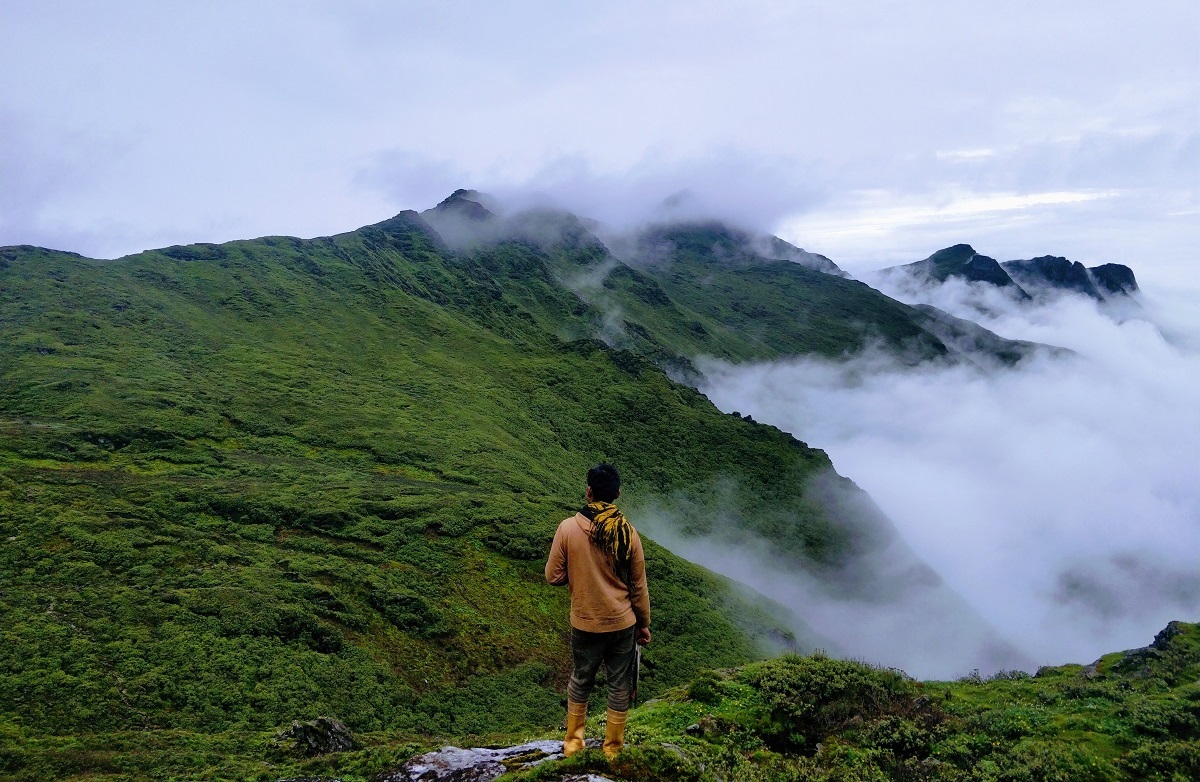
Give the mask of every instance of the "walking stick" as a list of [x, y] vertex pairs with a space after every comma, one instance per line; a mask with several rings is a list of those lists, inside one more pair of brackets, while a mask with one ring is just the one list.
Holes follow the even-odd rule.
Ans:
[[638, 688], [640, 680], [640, 673], [642, 650], [641, 645], [635, 642], [635, 656], [632, 679], [633, 679], [630, 697], [630, 706], [632, 707], [637, 704]]

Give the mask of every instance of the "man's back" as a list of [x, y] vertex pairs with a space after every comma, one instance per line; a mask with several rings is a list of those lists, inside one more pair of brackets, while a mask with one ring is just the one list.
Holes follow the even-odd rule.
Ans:
[[571, 595], [571, 623], [573, 627], [590, 632], [606, 632], [634, 626], [645, 627], [649, 625], [650, 611], [642, 544], [636, 531], [631, 528], [630, 545], [630, 584], [625, 584], [619, 579], [612, 564], [592, 539], [594, 522], [580, 513], [561, 521], [552, 544], [545, 570], [547, 582], [557, 585], [568, 584]]

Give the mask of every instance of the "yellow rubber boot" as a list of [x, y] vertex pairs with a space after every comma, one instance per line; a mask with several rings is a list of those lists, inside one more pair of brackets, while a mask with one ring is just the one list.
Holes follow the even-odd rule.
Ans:
[[628, 712], [618, 712], [608, 708], [606, 734], [602, 749], [607, 758], [612, 759], [620, 752], [624, 744], [624, 734]]
[[569, 757], [585, 747], [585, 729], [587, 709], [587, 703], [578, 703], [568, 700], [566, 726], [566, 737], [563, 743], [564, 756]]

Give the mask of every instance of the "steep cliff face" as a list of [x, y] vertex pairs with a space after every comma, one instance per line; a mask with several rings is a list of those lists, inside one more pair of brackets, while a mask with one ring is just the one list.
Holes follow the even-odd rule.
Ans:
[[1105, 264], [1088, 269], [1097, 284], [1103, 291], [1109, 294], [1133, 294], [1139, 290], [1133, 271], [1127, 266], [1119, 264]]
[[1139, 290], [1133, 272], [1129, 267], [1118, 264], [1109, 264], [1088, 268], [1081, 263], [1058, 256], [1042, 256], [1027, 260], [1006, 261], [1001, 265], [1019, 282], [1028, 289], [1044, 296], [1060, 292], [1070, 292], [1083, 294], [1099, 301], [1116, 300], [1125, 300]]

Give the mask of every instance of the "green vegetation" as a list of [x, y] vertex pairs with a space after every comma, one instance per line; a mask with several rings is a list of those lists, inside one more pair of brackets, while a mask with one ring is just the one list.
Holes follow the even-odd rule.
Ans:
[[[574, 511], [588, 464], [607, 457], [623, 466], [627, 497], [694, 496], [722, 480], [738, 481], [746, 520], [762, 519], [773, 504], [795, 509], [786, 537], [797, 555], [832, 561], [841, 555], [839, 526], [804, 496], [808, 477], [829, 467], [828, 458], [779, 431], [724, 414], [643, 358], [593, 340], [605, 315], [556, 282], [544, 250], [515, 240], [466, 255], [451, 254], [415, 216], [408, 214], [350, 234], [309, 241], [285, 238], [168, 248], [106, 263], [24, 246], [0, 253], [0, 536], [0, 714], [4, 773], [23, 778], [114, 772], [185, 746], [208, 758], [218, 745], [242, 747], [290, 720], [332, 714], [359, 732], [418, 737], [483, 735], [556, 726], [568, 660], [565, 592], [544, 585], [540, 567], [556, 522]], [[702, 666], [739, 664], [797, 641], [724, 581], [650, 543], [647, 547], [659, 639], [648, 660], [647, 694], [684, 682]]]
[[771, 780], [775, 782], [840, 780], [885, 781], [900, 780], [1013, 782], [1146, 780], [1184, 782], [1200, 777], [1200, 624], [1172, 623], [1147, 649], [1105, 656], [1097, 665], [1044, 668], [1035, 675], [1005, 671], [986, 681], [974, 676], [955, 682], [915, 682], [896, 671], [822, 657], [786, 656], [736, 669], [708, 671], [631, 714], [627, 735], [634, 747], [610, 765], [594, 750], [504, 780], [551, 780], [568, 770], [595, 770], [621, 780]]
[[[618, 264], [605, 274], [600, 285], [582, 288], [582, 295], [611, 311], [621, 312], [624, 327], [612, 336], [618, 343], [671, 364], [670, 356], [692, 358], [701, 355], [736, 361], [814, 354], [836, 359], [875, 343], [913, 361], [947, 357], [947, 346], [923, 326], [926, 316], [859, 282], [809, 269], [794, 262], [761, 257], [753, 251], [748, 235], [719, 223], [705, 222], [654, 227], [639, 237], [633, 265]], [[564, 258], [562, 253], [551, 253], [551, 268], [569, 282], [612, 260], [600, 253], [584, 254], [576, 252]]]
[[[797, 563], [835, 564], [853, 557], [862, 531], [811, 496], [809, 481], [831, 468], [826, 456], [776, 429], [721, 412], [696, 391], [667, 377], [702, 353], [737, 360], [806, 353], [836, 356], [877, 342], [916, 358], [946, 354], [945, 345], [919, 325], [926, 317], [854, 282], [743, 254], [731, 259], [718, 229], [701, 225], [678, 229], [667, 261], [635, 267], [618, 263], [579, 225], [548, 240], [512, 239], [454, 252], [415, 214], [406, 214], [351, 233], [309, 241], [283, 237], [155, 250], [108, 262], [32, 247], [0, 248], [0, 776], [16, 779], [275, 778], [298, 772], [362, 778], [442, 741], [503, 741], [556, 729], [568, 663], [566, 594], [542, 580], [543, 556], [558, 521], [576, 510], [585, 468], [603, 458], [621, 465], [629, 513], [663, 498], [688, 509], [695, 530], [721, 515], [766, 538]], [[762, 602], [647, 541], [657, 639], [647, 656], [643, 693], [650, 697], [684, 685], [703, 669], [732, 667], [806, 643], [776, 625]], [[280, 752], [271, 739], [282, 725], [320, 715], [340, 718], [358, 735], [363, 748], [305, 762]], [[801, 748], [783, 716], [755, 725], [767, 752]], [[710, 700], [732, 687], [727, 677], [709, 681]], [[599, 270], [596, 286], [578, 279]]]

